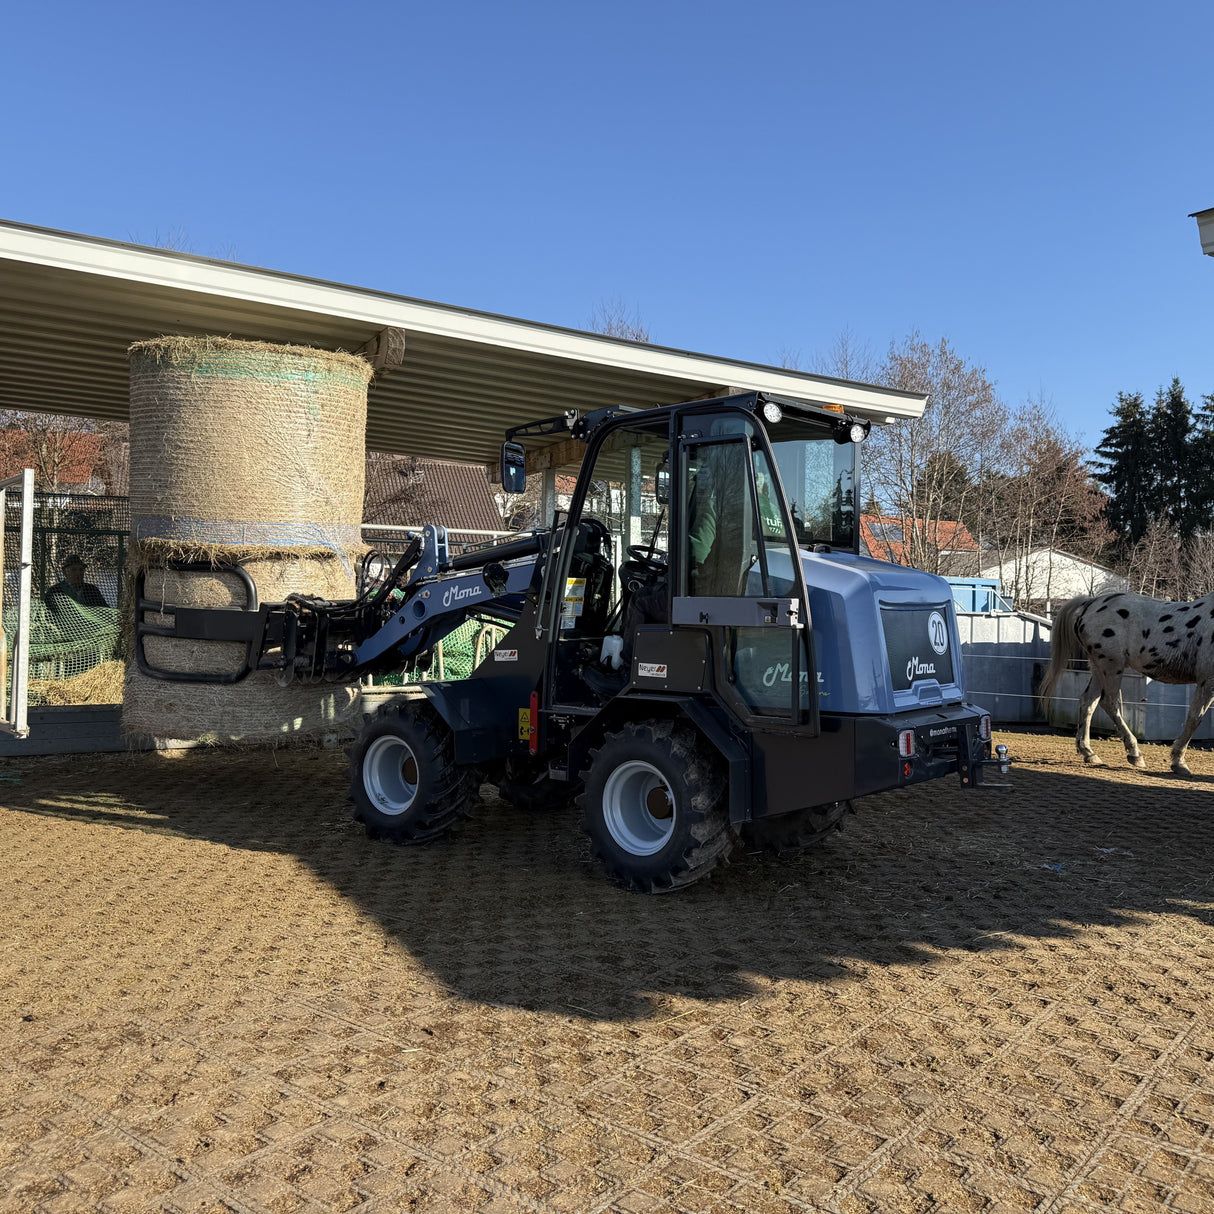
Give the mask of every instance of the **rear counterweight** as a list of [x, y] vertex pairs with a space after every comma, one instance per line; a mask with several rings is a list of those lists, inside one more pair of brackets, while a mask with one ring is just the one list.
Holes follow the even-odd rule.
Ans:
[[[811, 738], [791, 733], [756, 732], [751, 735], [753, 788], [750, 813], [753, 818], [771, 817], [817, 804], [854, 799], [957, 773], [963, 753], [971, 765], [987, 757], [988, 744], [979, 740], [979, 726], [984, 713], [970, 704], [880, 716], [822, 716], [820, 735]], [[905, 756], [899, 753], [899, 736], [908, 729], [914, 734], [913, 754]]]

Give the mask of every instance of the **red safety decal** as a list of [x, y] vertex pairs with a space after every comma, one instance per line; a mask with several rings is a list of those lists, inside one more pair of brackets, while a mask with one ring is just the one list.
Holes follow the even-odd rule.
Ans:
[[538, 692], [532, 692], [530, 698], [530, 726], [529, 751], [531, 755], [536, 755], [538, 751]]

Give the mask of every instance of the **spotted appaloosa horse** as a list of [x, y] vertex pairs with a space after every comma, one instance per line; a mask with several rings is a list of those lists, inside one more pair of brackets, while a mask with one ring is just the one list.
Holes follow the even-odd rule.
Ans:
[[1121, 678], [1126, 670], [1134, 670], [1162, 683], [1197, 684], [1182, 731], [1171, 748], [1171, 770], [1178, 775], [1192, 775], [1183, 758], [1191, 737], [1214, 701], [1214, 595], [1194, 602], [1163, 601], [1132, 593], [1116, 593], [1095, 597], [1078, 597], [1066, 602], [1053, 619], [1050, 660], [1039, 692], [1047, 708], [1062, 672], [1073, 658], [1087, 657], [1092, 675], [1079, 702], [1076, 748], [1087, 764], [1098, 765], [1102, 762], [1090, 746], [1090, 723], [1099, 700], [1124, 743], [1129, 763], [1138, 768], [1145, 767], [1136, 739], [1122, 716]]

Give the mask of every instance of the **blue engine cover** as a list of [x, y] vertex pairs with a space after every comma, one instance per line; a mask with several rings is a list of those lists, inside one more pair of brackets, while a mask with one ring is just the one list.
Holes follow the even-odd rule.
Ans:
[[965, 698], [960, 645], [950, 586], [944, 579], [921, 571], [846, 553], [801, 553], [808, 590], [822, 713], [887, 714], [937, 705], [961, 703]]

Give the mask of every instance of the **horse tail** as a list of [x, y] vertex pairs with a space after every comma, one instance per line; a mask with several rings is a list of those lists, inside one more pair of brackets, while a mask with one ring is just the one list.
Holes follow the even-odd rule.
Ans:
[[1051, 658], [1040, 685], [1039, 692], [1042, 704], [1047, 711], [1055, 693], [1058, 681], [1070, 662], [1079, 655], [1081, 647], [1077, 630], [1077, 618], [1095, 598], [1082, 596], [1073, 598], [1064, 604], [1054, 616], [1051, 632]]

